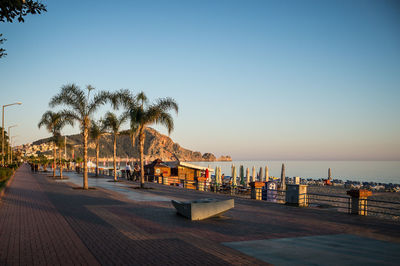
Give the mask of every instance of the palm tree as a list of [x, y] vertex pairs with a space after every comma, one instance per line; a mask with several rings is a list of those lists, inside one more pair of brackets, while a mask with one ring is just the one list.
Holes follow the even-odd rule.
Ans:
[[48, 131], [52, 134], [52, 136], [51, 140], [53, 144], [53, 161], [54, 159], [53, 165], [54, 163], [53, 172], [53, 178], [55, 178], [56, 164], [56, 143], [57, 137], [61, 135], [61, 130], [65, 125], [70, 124], [68, 125], [73, 125], [73, 121], [68, 117], [63, 116], [60, 112], [56, 113], [51, 111], [46, 111], [42, 116], [41, 120], [39, 121], [38, 126], [40, 128], [44, 125]]
[[125, 112], [118, 117], [113, 113], [109, 112], [105, 114], [104, 125], [104, 126], [112, 132], [113, 136], [113, 140], [114, 148], [113, 152], [114, 172], [114, 181], [117, 181], [116, 166], [116, 152], [117, 136], [119, 133], [121, 125], [126, 121], [128, 117], [128, 113]]
[[174, 127], [173, 119], [169, 111], [174, 109], [177, 114], [178, 112], [178, 105], [173, 98], [158, 98], [155, 102], [150, 104], [144, 92], [141, 92], [134, 97], [132, 95], [127, 89], [119, 92], [118, 100], [123, 104], [129, 113], [131, 130], [135, 134], [132, 134], [132, 143], [134, 144], [135, 137], [138, 137], [140, 158], [140, 169], [141, 173], [140, 182], [140, 187], [144, 189], [144, 153], [145, 133], [145, 129], [152, 124], [160, 124], [166, 127], [169, 134], [173, 131]]
[[109, 100], [111, 99], [111, 95], [107, 92], [102, 91], [96, 94], [91, 99], [90, 93], [94, 88], [89, 85], [86, 87], [87, 93], [74, 84], [71, 84], [62, 86], [60, 93], [54, 96], [49, 103], [50, 107], [54, 107], [60, 105], [64, 105], [70, 108], [61, 111], [62, 116], [78, 122], [80, 124], [81, 132], [83, 139], [83, 150], [84, 154], [83, 163], [84, 172], [83, 177], [83, 189], [88, 189], [88, 171], [87, 167], [88, 155], [88, 140], [91, 117], [101, 105], [105, 104]]
[[60, 179], [63, 179], [63, 174], [62, 176], [63, 169], [62, 152], [66, 145], [64, 137], [60, 135], [59, 134], [56, 138], [56, 146], [58, 146], [59, 150], [59, 161], [60, 175]]
[[96, 150], [96, 171], [95, 176], [98, 176], [99, 170], [98, 168], [99, 164], [99, 158], [100, 140], [103, 135], [107, 133], [106, 128], [103, 121], [99, 121], [97, 122], [94, 120], [91, 121], [90, 133], [90, 137], [93, 141], [94, 139]]

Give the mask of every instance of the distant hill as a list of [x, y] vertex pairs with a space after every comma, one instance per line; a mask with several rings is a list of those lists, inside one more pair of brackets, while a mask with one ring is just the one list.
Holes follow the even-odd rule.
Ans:
[[[145, 132], [146, 138], [145, 136], [144, 154], [146, 160], [154, 160], [158, 158], [164, 161], [172, 161], [176, 160], [176, 156], [181, 161], [231, 161], [231, 156], [221, 156], [220, 158], [216, 158], [212, 153], [206, 153], [202, 154], [198, 151], [191, 151], [182, 147], [178, 143], [174, 143], [170, 137], [166, 136], [151, 128], [147, 128]], [[122, 134], [118, 136], [117, 143], [117, 157], [122, 158], [139, 158], [138, 140], [136, 139], [133, 147], [132, 145], [132, 141], [129, 135]], [[106, 135], [100, 141], [100, 157], [102, 158], [106, 157], [110, 159], [113, 155], [113, 140], [111, 135]], [[75, 157], [83, 157], [82, 138], [81, 134], [76, 134], [67, 136], [67, 143], [74, 147]], [[95, 157], [95, 144], [91, 140], [89, 143], [89, 157]], [[49, 141], [49, 138], [34, 141], [31, 145], [39, 145]], [[68, 148], [67, 153], [68, 157], [71, 157], [72, 152], [72, 148]]]

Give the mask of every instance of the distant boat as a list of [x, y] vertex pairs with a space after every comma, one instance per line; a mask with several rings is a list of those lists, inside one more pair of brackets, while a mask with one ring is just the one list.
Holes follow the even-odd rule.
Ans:
[[213, 199], [199, 199], [201, 200], [196, 200], [184, 202], [177, 201], [173, 200], [171, 201], [173, 205], [179, 214], [191, 220], [201, 220], [221, 215], [234, 207], [234, 199], [223, 200]]

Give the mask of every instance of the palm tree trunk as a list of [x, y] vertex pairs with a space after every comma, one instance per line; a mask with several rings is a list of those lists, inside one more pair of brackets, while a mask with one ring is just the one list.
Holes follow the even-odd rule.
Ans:
[[53, 146], [54, 144], [53, 155], [53, 178], [55, 178], [56, 166], [56, 146], [54, 142]]
[[88, 170], [87, 166], [88, 154], [88, 129], [89, 131], [87, 124], [84, 125], [83, 135], [84, 157], [83, 166], [84, 170], [83, 179], [83, 189], [87, 190], [88, 188]]
[[60, 165], [60, 179], [62, 179], [63, 178], [62, 173], [63, 169], [62, 160], [62, 151], [61, 146], [59, 150]]
[[113, 155], [114, 161], [114, 181], [117, 181], [116, 163], [116, 148], [117, 136], [118, 135], [114, 134], [114, 151]]
[[140, 182], [140, 187], [143, 188], [144, 188], [144, 137], [145, 139], [144, 133], [142, 128], [139, 133], [139, 143], [140, 161], [140, 169], [141, 173]]
[[96, 146], [96, 172], [95, 176], [98, 176], [99, 174], [99, 141], [97, 141]]

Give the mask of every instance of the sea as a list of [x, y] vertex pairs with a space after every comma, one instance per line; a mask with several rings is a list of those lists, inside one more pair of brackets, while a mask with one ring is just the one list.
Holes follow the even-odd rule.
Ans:
[[349, 180], [353, 181], [400, 184], [400, 161], [233, 161], [231, 162], [193, 162], [193, 164], [209, 167], [214, 169], [218, 166], [220, 167], [223, 174], [230, 176], [231, 174], [231, 166], [235, 164], [238, 175], [240, 165], [243, 165], [246, 174], [246, 168], [249, 168], [251, 176], [253, 166], [255, 167], [257, 174], [260, 170], [260, 167], [263, 167], [263, 176], [265, 173], [265, 166], [268, 166], [269, 176], [280, 177], [282, 165], [283, 162], [285, 165], [285, 175], [288, 177], [294, 177], [296, 176], [307, 179], [326, 179], [328, 176], [328, 169], [331, 168], [332, 178], [345, 181]]
[[[264, 176], [265, 166], [268, 166], [269, 176], [280, 177], [282, 164], [285, 163], [285, 173], [287, 177], [294, 177], [296, 176], [307, 179], [326, 179], [328, 176], [328, 169], [331, 168], [332, 178], [345, 181], [349, 180], [352, 181], [400, 184], [400, 161], [232, 161], [230, 162], [189, 162], [193, 164], [212, 168], [221, 167], [221, 171], [227, 176], [231, 176], [231, 166], [235, 165], [237, 169], [237, 173], [239, 176], [239, 168], [242, 164], [244, 169], [249, 168], [251, 176], [253, 166], [255, 167], [257, 174], [262, 166]], [[120, 167], [125, 167], [125, 161], [120, 161]], [[107, 166], [112, 167], [112, 163], [110, 161]]]

